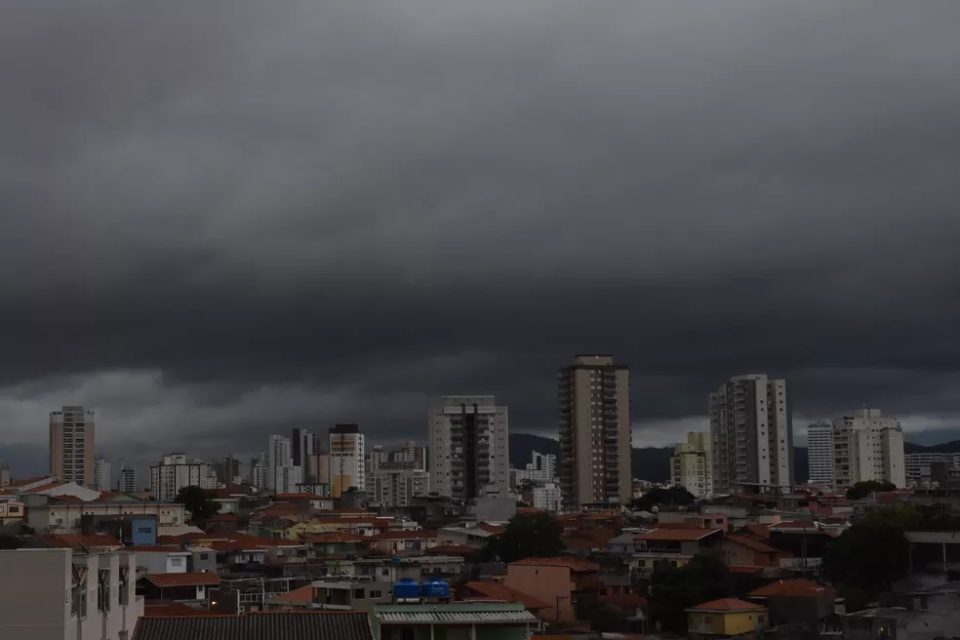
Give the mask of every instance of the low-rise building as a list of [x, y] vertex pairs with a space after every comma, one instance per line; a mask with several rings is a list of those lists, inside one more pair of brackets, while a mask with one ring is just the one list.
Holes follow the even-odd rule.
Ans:
[[639, 574], [644, 575], [652, 574], [657, 567], [680, 567], [686, 565], [693, 556], [719, 544], [723, 535], [721, 529], [661, 527], [640, 534], [635, 537], [635, 545], [628, 562], [629, 566]]
[[779, 580], [749, 592], [749, 598], [765, 605], [770, 613], [769, 624], [773, 626], [784, 625], [799, 625], [807, 629], [811, 637], [816, 637], [824, 621], [834, 615], [836, 592], [833, 588], [804, 578]]
[[548, 608], [542, 610], [543, 618], [556, 623], [577, 621], [576, 602], [580, 597], [596, 595], [600, 587], [599, 566], [592, 562], [570, 557], [554, 557], [552, 558], [529, 558], [508, 564], [503, 584], [510, 589], [526, 594], [548, 604]]
[[85, 502], [77, 500], [70, 500], [47, 497], [39, 504], [31, 504], [28, 511], [27, 522], [36, 532], [77, 532], [81, 530], [81, 521], [83, 516], [155, 516], [162, 535], [164, 527], [176, 527], [184, 524], [185, 518], [184, 505], [175, 503], [163, 503], [135, 500], [96, 500]]
[[138, 626], [132, 640], [160, 640], [206, 638], [218, 638], [261, 640], [277, 640], [293, 638], [308, 638], [346, 640], [371, 640], [370, 624], [365, 613], [329, 613], [277, 612], [230, 616], [160, 616], [144, 618]]
[[487, 638], [501, 640], [526, 640], [539, 622], [521, 603], [465, 602], [459, 603], [424, 604], [393, 604], [375, 605], [370, 615], [374, 640], [431, 640], [435, 638]]
[[723, 598], [699, 604], [687, 609], [689, 637], [693, 640], [703, 640], [713, 638], [727, 638], [757, 633], [769, 626], [769, 615], [767, 609], [761, 605], [734, 598]]
[[23, 549], [0, 552], [0, 575], [6, 576], [0, 599], [0, 637], [4, 640], [91, 640], [129, 638], [143, 612], [144, 602], [135, 592], [135, 568], [133, 555], [127, 553], [81, 554], [67, 548]]
[[220, 577], [215, 573], [190, 573], [146, 574], [137, 581], [137, 593], [151, 600], [168, 600], [180, 602], [206, 602], [209, 597], [209, 589], [220, 586]]

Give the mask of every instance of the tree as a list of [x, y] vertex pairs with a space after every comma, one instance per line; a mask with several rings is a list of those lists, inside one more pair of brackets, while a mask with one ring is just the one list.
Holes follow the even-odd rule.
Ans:
[[864, 521], [854, 525], [830, 543], [824, 556], [823, 569], [834, 583], [858, 588], [868, 593], [874, 593], [890, 587], [893, 582], [906, 574], [909, 564], [909, 547], [902, 528], [893, 523], [870, 521]]
[[856, 483], [847, 490], [846, 495], [847, 499], [857, 500], [862, 499], [874, 493], [892, 491], [896, 489], [895, 485], [889, 482], [881, 481], [871, 480]]
[[666, 488], [657, 487], [652, 489], [639, 498], [632, 501], [630, 505], [632, 509], [639, 511], [652, 511], [654, 506], [687, 506], [695, 501], [695, 497], [687, 490], [683, 487], [677, 486]]
[[18, 549], [23, 546], [23, 542], [19, 537], [6, 534], [0, 534], [0, 550], [9, 550]]
[[686, 629], [686, 609], [700, 603], [729, 596], [733, 593], [733, 585], [731, 576], [726, 566], [720, 558], [714, 555], [697, 554], [683, 567], [662, 567], [655, 569], [651, 581], [650, 611], [653, 618], [663, 629], [683, 633]]
[[504, 532], [499, 538], [491, 537], [486, 546], [484, 555], [490, 559], [498, 559], [503, 562], [511, 562], [530, 557], [549, 557], [558, 555], [565, 547], [561, 539], [563, 527], [555, 518], [546, 513], [515, 515], [509, 522]]
[[193, 523], [198, 526], [203, 526], [207, 520], [218, 512], [220, 508], [220, 504], [212, 500], [209, 492], [197, 486], [182, 487], [174, 501], [182, 505], [190, 512]]

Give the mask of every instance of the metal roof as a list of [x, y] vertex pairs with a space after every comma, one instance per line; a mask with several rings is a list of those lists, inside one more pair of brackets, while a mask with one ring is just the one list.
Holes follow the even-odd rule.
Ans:
[[139, 620], [133, 636], [134, 640], [168, 640], [172, 639], [235, 640], [243, 638], [262, 640], [370, 640], [372, 636], [366, 614], [361, 612], [329, 613], [299, 613], [262, 613], [239, 616], [167, 617], [144, 617]]
[[408, 624], [412, 625], [439, 624], [536, 624], [539, 620], [520, 604], [512, 603], [499, 604], [495, 603], [456, 603], [444, 605], [378, 605], [374, 607], [373, 614], [383, 624]]

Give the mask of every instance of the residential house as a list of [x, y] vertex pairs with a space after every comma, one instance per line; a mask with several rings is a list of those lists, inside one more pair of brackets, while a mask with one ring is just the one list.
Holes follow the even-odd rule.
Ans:
[[774, 573], [780, 569], [780, 559], [790, 555], [765, 542], [749, 535], [731, 534], [726, 534], [719, 545], [720, 556], [729, 567], [742, 567], [759, 568], [761, 572]]
[[204, 602], [208, 600], [210, 589], [220, 585], [220, 578], [216, 573], [201, 573], [146, 574], [137, 581], [137, 593], [150, 600], [170, 600], [182, 602]]
[[333, 533], [305, 534], [301, 541], [306, 545], [309, 558], [321, 558], [338, 557], [349, 558], [356, 557], [367, 551], [370, 545], [370, 539], [356, 534], [335, 532]]
[[24, 504], [12, 494], [0, 494], [0, 527], [11, 522], [22, 521], [25, 515]]
[[346, 640], [371, 640], [371, 628], [365, 613], [344, 612], [332, 613], [277, 612], [224, 616], [162, 616], [142, 618], [132, 640], [168, 640], [176, 638], [275, 640], [287, 640], [293, 638], [308, 638]]
[[127, 549], [135, 554], [138, 575], [151, 574], [164, 574], [187, 573], [190, 559], [192, 554], [187, 550], [175, 548], [155, 546], [151, 547], [131, 547]]
[[539, 622], [521, 603], [465, 602], [445, 604], [392, 604], [374, 605], [370, 615], [374, 640], [432, 640], [436, 638], [482, 638], [501, 640], [527, 640]]
[[467, 523], [440, 528], [438, 535], [439, 544], [450, 545], [460, 545], [473, 547], [479, 549], [485, 547], [489, 539], [501, 535], [506, 527], [482, 523]]
[[721, 529], [659, 527], [636, 536], [635, 547], [627, 564], [640, 575], [650, 575], [658, 566], [679, 567], [684, 566], [693, 556], [712, 548], [721, 542], [723, 534]]
[[438, 534], [436, 530], [389, 530], [370, 536], [370, 550], [390, 555], [409, 554], [420, 555], [438, 544]]
[[831, 587], [803, 578], [779, 580], [754, 590], [748, 594], [750, 599], [765, 605], [771, 614], [769, 622], [772, 626], [783, 625], [800, 625], [807, 629], [813, 638], [818, 634], [822, 621], [834, 614], [836, 591]]
[[688, 617], [688, 636], [693, 640], [716, 638], [727, 638], [758, 633], [769, 626], [769, 615], [765, 606], [734, 598], [724, 598], [699, 604], [686, 610]]
[[598, 564], [571, 557], [554, 557], [552, 558], [529, 558], [508, 564], [503, 584], [511, 589], [528, 595], [548, 604], [548, 608], [541, 610], [544, 619], [556, 622], [571, 622], [577, 620], [575, 604], [581, 596], [596, 596], [600, 585]]
[[550, 608], [549, 604], [528, 594], [512, 589], [501, 582], [490, 580], [465, 581], [461, 586], [459, 592], [459, 599], [465, 601], [487, 600], [509, 602], [520, 602], [526, 609], [539, 618], [545, 618], [544, 612]]

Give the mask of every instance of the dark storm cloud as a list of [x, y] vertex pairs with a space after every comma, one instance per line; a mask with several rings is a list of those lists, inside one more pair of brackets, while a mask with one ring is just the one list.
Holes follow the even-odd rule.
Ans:
[[514, 429], [551, 429], [555, 368], [577, 350], [610, 350], [633, 367], [639, 440], [646, 424], [659, 441], [703, 415], [706, 394], [728, 375], [756, 369], [789, 378], [799, 416], [815, 419], [864, 402], [941, 423], [958, 412], [958, 196], [960, 51], [955, 35], [960, 6], [809, 2], [411, 2], [169, 3], [147, 7], [115, 2], [26, 4], [6, 8], [0, 26], [0, 146], [1, 264], [0, 377], [12, 441], [37, 440], [48, 406], [79, 400], [100, 407], [117, 455], [124, 446], [154, 454], [172, 436], [200, 452], [256, 449], [270, 430], [356, 418], [378, 439], [420, 434], [431, 397], [450, 392], [494, 392], [510, 405]]

